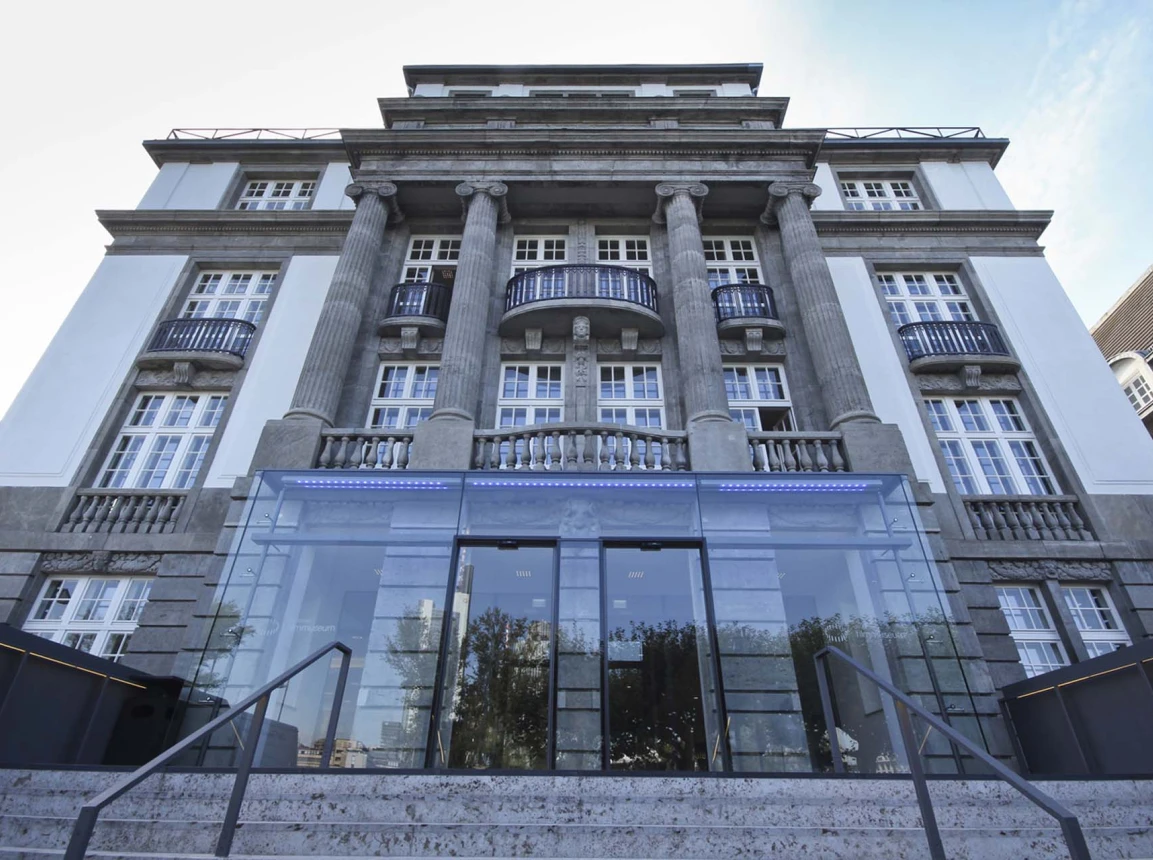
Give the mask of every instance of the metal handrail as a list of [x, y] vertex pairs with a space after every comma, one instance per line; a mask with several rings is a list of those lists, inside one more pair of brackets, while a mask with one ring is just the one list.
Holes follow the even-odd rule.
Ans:
[[598, 264], [566, 264], [532, 268], [513, 276], [506, 284], [505, 312], [533, 302], [569, 299], [617, 300], [642, 306], [653, 312], [659, 312], [657, 285], [651, 277], [642, 271], [621, 266]]
[[711, 295], [714, 306], [716, 319], [718, 323], [736, 319], [754, 318], [779, 320], [772, 289], [767, 285], [756, 283], [741, 283], [739, 284], [724, 284], [713, 289]]
[[432, 317], [447, 322], [452, 291], [450, 287], [436, 282], [400, 283], [392, 288], [384, 318], [421, 316]]
[[242, 319], [228, 318], [178, 318], [163, 321], [159, 324], [147, 348], [146, 352], [209, 352], [228, 353], [243, 359], [251, 343], [256, 327], [253, 323]]
[[972, 741], [919, 705], [891, 684], [836, 647], [828, 645], [814, 655], [824, 718], [826, 723], [835, 773], [845, 773], [834, 714], [828, 656], [835, 656], [891, 696], [895, 704], [902, 741], [933, 860], [947, 860], [920, 759], [920, 748], [915, 737], [909, 711], [913, 711], [929, 725], [991, 769], [996, 776], [1010, 785], [1059, 822], [1072, 860], [1092, 860], [1078, 818], [1060, 803], [996, 760]]
[[232, 792], [215, 852], [216, 857], [225, 858], [229, 856], [235, 831], [271, 693], [334, 649], [342, 653], [340, 669], [320, 764], [321, 769], [329, 768], [334, 747], [336, 729], [347, 680], [352, 652], [349, 647], [338, 641], [332, 641], [250, 695], [235, 706], [144, 765], [119, 782], [85, 803], [81, 808], [63, 860], [84, 860], [100, 810], [155, 773], [165, 764], [224, 725], [234, 720], [255, 703], [257, 707], [246, 737]]
[[898, 327], [898, 334], [910, 360], [932, 356], [970, 355], [1010, 356], [1010, 352], [995, 324], [972, 321], [943, 321], [910, 322]]

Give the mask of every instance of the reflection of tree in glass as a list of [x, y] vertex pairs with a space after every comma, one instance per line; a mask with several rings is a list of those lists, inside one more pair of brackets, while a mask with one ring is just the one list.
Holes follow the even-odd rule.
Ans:
[[[393, 620], [393, 634], [384, 643], [383, 655], [399, 677], [399, 690], [394, 687], [380, 691], [386, 698], [377, 702], [400, 709], [401, 720], [381, 722], [380, 747], [393, 749], [393, 760], [382, 761], [379, 766], [421, 767], [424, 761], [412, 758], [414, 750], [419, 750], [418, 756], [423, 756], [428, 725], [428, 710], [434, 678], [435, 656], [439, 650], [442, 613], [433, 607], [432, 601], [423, 601], [415, 606], [406, 607], [401, 618]], [[381, 651], [369, 651], [368, 660], [379, 659]]]
[[639, 770], [708, 770], [707, 743], [704, 727], [696, 624], [680, 624], [669, 620], [656, 625], [633, 621], [628, 632], [619, 627], [609, 633], [609, 699], [610, 759], [612, 768]]
[[461, 646], [454, 701], [452, 705], [452, 729], [448, 761], [449, 767], [474, 768], [542, 769], [546, 767], [549, 667], [549, 624], [513, 616], [494, 606], [469, 622]]
[[201, 653], [192, 682], [193, 689], [206, 692], [222, 688], [227, 681], [227, 674], [216, 674], [218, 661], [231, 655], [254, 629], [250, 626], [240, 624], [241, 610], [238, 605], [230, 601], [225, 602], [217, 601], [213, 614], [214, 618], [208, 639]]

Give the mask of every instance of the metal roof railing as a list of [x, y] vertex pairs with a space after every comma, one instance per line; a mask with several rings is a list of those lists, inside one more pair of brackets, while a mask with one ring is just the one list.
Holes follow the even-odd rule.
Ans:
[[980, 127], [842, 127], [826, 129], [826, 139], [842, 139], [859, 140], [879, 138], [917, 139], [985, 139], [985, 135]]
[[340, 140], [340, 129], [336, 128], [178, 128], [170, 131], [166, 139], [171, 140]]

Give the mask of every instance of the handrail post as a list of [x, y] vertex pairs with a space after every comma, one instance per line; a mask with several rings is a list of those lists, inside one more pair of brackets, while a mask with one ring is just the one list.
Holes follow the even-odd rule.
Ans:
[[841, 752], [830, 690], [830, 681], [829, 666], [827, 655], [822, 651], [817, 654], [815, 658], [817, 663], [817, 677], [823, 712], [830, 743], [830, 749], [833, 762], [834, 772], [839, 774], [845, 772], [843, 757]]
[[214, 855], [219, 858], [229, 857], [234, 835], [256, 750], [260, 737], [271, 694], [267, 693], [258, 700], [252, 723], [248, 732], [222, 828]]
[[64, 860], [84, 860], [85, 855], [95, 827], [100, 809], [86, 804], [81, 807], [64, 856]]
[[351, 650], [341, 648], [341, 663], [334, 695], [334, 699], [330, 714], [320, 766], [322, 770], [331, 767], [331, 760], [334, 749], [337, 726], [345, 691], [351, 658]]
[[1081, 827], [1078, 820], [1075, 816], [1067, 816], [1059, 819], [1063, 835], [1072, 860], [1091, 860], [1091, 855]]
[[926, 835], [929, 844], [930, 854], [933, 860], [947, 860], [938, 827], [921, 760], [908, 709], [900, 699], [894, 701], [900, 731], [910, 773], [912, 777]]

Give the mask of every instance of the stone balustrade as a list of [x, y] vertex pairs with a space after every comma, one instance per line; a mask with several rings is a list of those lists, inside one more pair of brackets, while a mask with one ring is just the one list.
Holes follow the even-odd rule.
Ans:
[[483, 470], [631, 471], [643, 470], [684, 471], [690, 468], [685, 432], [609, 424], [578, 424], [556, 423], [523, 427], [478, 431], [474, 434], [475, 444], [473, 468]]
[[85, 489], [78, 492], [59, 531], [78, 533], [127, 533], [150, 534], [174, 531], [185, 497], [183, 491], [161, 491], [142, 489]]
[[1088, 541], [1097, 540], [1080, 512], [1077, 496], [1048, 496], [1026, 495], [1022, 496], [964, 497], [964, 505], [977, 538], [987, 540], [1035, 540]]
[[842, 472], [849, 471], [842, 446], [842, 435], [837, 432], [759, 432], [753, 431], [748, 434], [754, 470], [760, 472]]
[[362, 469], [403, 470], [408, 468], [413, 434], [412, 430], [356, 429], [333, 429], [323, 431], [316, 467], [327, 469]]

